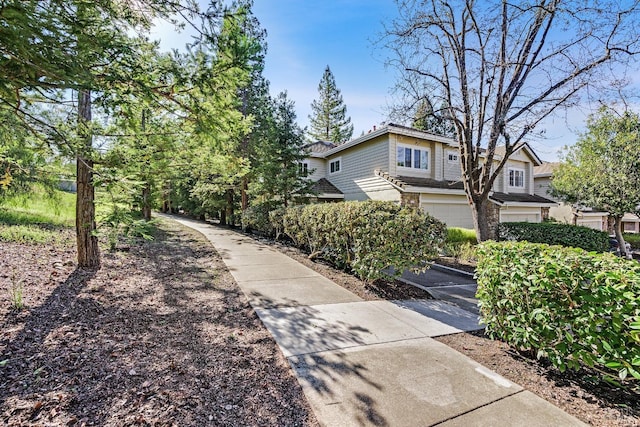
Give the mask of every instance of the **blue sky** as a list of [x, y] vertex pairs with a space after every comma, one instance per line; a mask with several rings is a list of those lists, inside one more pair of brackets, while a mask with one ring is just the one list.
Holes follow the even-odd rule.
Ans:
[[[255, 0], [253, 12], [267, 31], [268, 51], [266, 61], [265, 76], [270, 82], [273, 96], [286, 89], [290, 98], [295, 102], [299, 124], [303, 127], [307, 126], [311, 102], [318, 97], [317, 87], [326, 66], [330, 66], [347, 107], [347, 113], [354, 125], [354, 138], [386, 120], [387, 105], [392, 103], [391, 92], [397, 72], [393, 69], [385, 67], [384, 62], [389, 54], [375, 45], [384, 29], [384, 22], [389, 22], [398, 14], [394, 0]], [[589, 112], [575, 109], [547, 120], [540, 126], [546, 130], [547, 139], [531, 141], [531, 145], [543, 160], [557, 161], [559, 148], [575, 141]], [[189, 40], [188, 34], [176, 35], [174, 29], [168, 24], [161, 24], [152, 38], [160, 38], [164, 48], [180, 48]]]

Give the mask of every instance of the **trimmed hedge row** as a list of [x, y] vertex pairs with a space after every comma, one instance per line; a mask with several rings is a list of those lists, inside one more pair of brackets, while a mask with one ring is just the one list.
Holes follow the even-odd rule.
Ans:
[[500, 223], [498, 229], [499, 240], [503, 240], [527, 241], [533, 243], [543, 243], [551, 245], [557, 245], [580, 248], [590, 251], [604, 252], [609, 250], [609, 239], [607, 233], [586, 227], [573, 225], [547, 222], [539, 223], [515, 222], [511, 223]]
[[[392, 267], [397, 274], [411, 268], [425, 270], [427, 261], [437, 257], [446, 237], [446, 228], [444, 224], [419, 210], [399, 206], [392, 202], [372, 201], [304, 205], [269, 212], [269, 226], [263, 226], [259, 231], [277, 236], [285, 234], [298, 246], [310, 252], [312, 257], [321, 257], [338, 267], [354, 273], [359, 277], [366, 280], [375, 280], [389, 275], [388, 267]], [[253, 227], [263, 221], [252, 221]]]
[[536, 351], [538, 358], [546, 357], [563, 372], [566, 368], [577, 369], [583, 365], [594, 367], [606, 373], [604, 377], [610, 379], [616, 374], [621, 380], [630, 376], [640, 380], [640, 264], [605, 253], [601, 254], [589, 253], [581, 249], [522, 242], [485, 242], [478, 246], [477, 280], [481, 314], [488, 334], [521, 349]]

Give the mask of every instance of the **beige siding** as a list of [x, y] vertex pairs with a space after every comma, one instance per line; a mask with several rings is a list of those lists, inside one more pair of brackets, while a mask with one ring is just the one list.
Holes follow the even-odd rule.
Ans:
[[[500, 191], [507, 193], [520, 193], [533, 194], [533, 167], [531, 163], [509, 159], [502, 171], [503, 175], [504, 190], [495, 190]], [[509, 168], [524, 170], [524, 188], [512, 187], [509, 186]], [[517, 153], [520, 154], [522, 150]]]
[[434, 173], [433, 175], [436, 180], [444, 180], [444, 155], [445, 151], [443, 149], [443, 144], [439, 143], [435, 143], [433, 151], [434, 167]]
[[606, 222], [603, 218], [599, 217], [586, 217], [582, 218], [576, 218], [576, 225], [582, 226], [590, 228], [601, 231], [606, 231]]
[[551, 182], [551, 177], [545, 177], [543, 178], [536, 178], [534, 182], [534, 194], [542, 197], [551, 198], [550, 194], [549, 194]]
[[458, 161], [453, 163], [449, 163], [448, 158], [450, 153], [455, 154], [459, 156], [459, 149], [452, 147], [445, 147], [443, 154], [443, 179], [445, 180], [452, 181], [459, 180], [461, 176], [461, 169], [460, 160], [458, 157]]
[[568, 224], [572, 224], [574, 216], [572, 206], [562, 203], [558, 206], [554, 207], [550, 207], [549, 212], [549, 216], [557, 221]]
[[[326, 159], [325, 171], [327, 179], [343, 192], [346, 200], [365, 200], [371, 198], [374, 193], [388, 191], [395, 191], [393, 186], [384, 180], [375, 176], [375, 170], [387, 171], [389, 163], [389, 153], [387, 140], [384, 136], [343, 151]], [[341, 158], [341, 171], [336, 173], [330, 174], [330, 163], [337, 158]]]
[[473, 220], [470, 206], [465, 195], [451, 195], [433, 194], [421, 193], [420, 205], [423, 210], [443, 222], [450, 227], [454, 227], [473, 228]]
[[[402, 135], [393, 135], [389, 142], [389, 173], [393, 176], [407, 176], [414, 177], [435, 178], [435, 171], [436, 167], [435, 160], [436, 154], [435, 145], [439, 143], [419, 139]], [[427, 149], [429, 152], [429, 169], [425, 171], [411, 168], [401, 168], [397, 167], [397, 145], [403, 145], [420, 149]]]
[[308, 165], [309, 171], [313, 171], [309, 176], [310, 180], [317, 181], [322, 178], [326, 178], [326, 163], [324, 159], [312, 158], [308, 158], [304, 160]]

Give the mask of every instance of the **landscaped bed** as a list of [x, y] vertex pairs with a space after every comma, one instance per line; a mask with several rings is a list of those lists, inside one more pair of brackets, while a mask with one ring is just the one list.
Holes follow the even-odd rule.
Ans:
[[[640, 426], [640, 395], [613, 387], [607, 383], [596, 381], [597, 372], [588, 370], [561, 372], [543, 360], [536, 360], [535, 355], [517, 352], [502, 342], [489, 339], [482, 331], [475, 333], [463, 333], [439, 337], [437, 339], [501, 375], [529, 390], [585, 422], [595, 426]], [[347, 289], [366, 299], [383, 299], [396, 300], [421, 297], [411, 290], [412, 286], [396, 281], [379, 281], [374, 288], [351, 275], [335, 269], [323, 262], [316, 262], [309, 260], [307, 255], [299, 249], [266, 239], [260, 239], [266, 243], [270, 243], [279, 250], [327, 277]], [[446, 257], [435, 261], [440, 264], [473, 272], [473, 266], [451, 257]], [[386, 291], [378, 291], [386, 285]]]
[[[201, 235], [172, 223], [164, 223], [154, 242], [136, 242], [122, 251], [103, 254], [103, 267], [96, 274], [74, 271], [73, 231], [67, 229], [66, 243], [55, 246], [0, 242], [0, 424], [11, 426], [36, 425], [159, 425], [191, 426], [214, 425], [236, 426], [243, 425], [313, 426], [318, 425], [287, 362], [224, 266], [219, 256]], [[14, 299], [10, 292], [22, 283], [24, 310], [11, 309]]]
[[[135, 425], [317, 425], [291, 369], [213, 249], [200, 234], [166, 221], [153, 242], [138, 242], [103, 256], [103, 268], [95, 275], [75, 271], [72, 231], [53, 245], [0, 243], [0, 416], [6, 425]], [[584, 421], [597, 426], [633, 426], [640, 420], [640, 397], [587, 381], [589, 372], [563, 373], [508, 348], [505, 344], [472, 334], [456, 334], [438, 339], [546, 399]], [[278, 243], [273, 246], [366, 299], [402, 299], [427, 297], [423, 291], [398, 282], [377, 281], [370, 285], [320, 262], [314, 262], [297, 249]], [[10, 290], [22, 280], [25, 310], [13, 310]]]

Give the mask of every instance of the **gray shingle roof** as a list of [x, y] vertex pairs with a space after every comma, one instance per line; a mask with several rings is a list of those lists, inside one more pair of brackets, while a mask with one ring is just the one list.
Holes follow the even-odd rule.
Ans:
[[545, 204], [547, 203], [554, 204], [558, 204], [551, 200], [537, 195], [533, 195], [521, 193], [506, 193], [494, 192], [489, 198], [500, 203], [516, 202], [523, 203]]
[[323, 153], [328, 151], [337, 146], [337, 145], [331, 142], [325, 141], [320, 141], [320, 140], [315, 142], [307, 144], [302, 149], [307, 150], [311, 153]]
[[376, 174], [381, 177], [400, 188], [405, 188], [406, 186], [428, 188], [463, 190], [465, 185], [460, 181], [441, 181], [429, 178], [408, 177], [400, 176], [391, 177], [387, 172], [376, 171]]
[[325, 178], [321, 178], [321, 179], [315, 182], [312, 188], [314, 192], [320, 196], [324, 194], [344, 194], [329, 181]]

